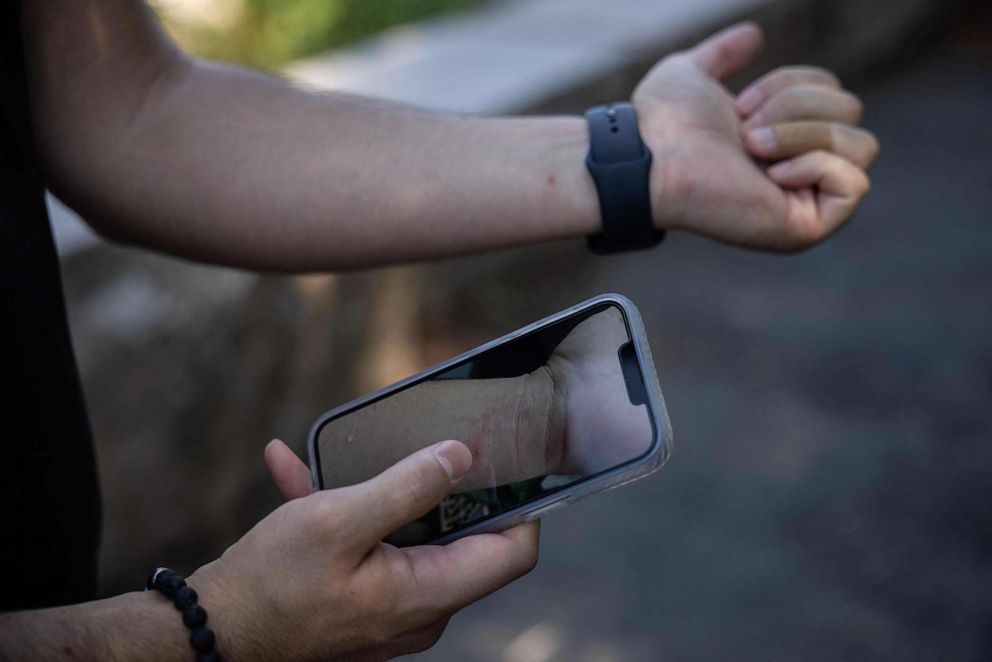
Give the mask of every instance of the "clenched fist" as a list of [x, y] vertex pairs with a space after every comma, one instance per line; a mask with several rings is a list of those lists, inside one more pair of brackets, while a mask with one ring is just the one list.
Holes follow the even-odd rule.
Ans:
[[878, 142], [870, 132], [858, 127], [862, 112], [861, 100], [842, 88], [834, 74], [814, 67], [782, 67], [754, 81], [735, 98], [719, 81], [747, 67], [761, 51], [763, 35], [755, 25], [746, 22], [729, 28], [691, 48], [662, 59], [642, 80], [633, 93], [643, 139], [654, 154], [651, 181], [655, 225], [661, 228], [681, 228], [730, 243], [773, 251], [796, 251], [810, 246], [834, 232], [848, 220], [870, 187], [866, 171], [878, 154]]

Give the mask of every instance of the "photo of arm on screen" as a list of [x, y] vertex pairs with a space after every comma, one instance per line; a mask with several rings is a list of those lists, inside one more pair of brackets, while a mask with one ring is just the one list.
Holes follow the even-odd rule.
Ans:
[[579, 322], [553, 351], [547, 362], [518, 377], [486, 379], [439, 379], [425, 381], [328, 422], [319, 435], [322, 475], [327, 487], [343, 486], [366, 480], [410, 453], [443, 439], [456, 439], [468, 445], [475, 457], [472, 468], [459, 484], [458, 491], [474, 490], [525, 480], [549, 474], [589, 475], [632, 459], [647, 450], [652, 436], [646, 408], [630, 404], [617, 350], [629, 340], [622, 317], [614, 307]]

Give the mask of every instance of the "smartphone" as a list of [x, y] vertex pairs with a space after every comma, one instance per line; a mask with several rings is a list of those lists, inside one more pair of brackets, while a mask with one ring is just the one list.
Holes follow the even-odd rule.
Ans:
[[603, 294], [533, 323], [369, 395], [326, 412], [312, 426], [308, 444], [314, 483], [319, 490], [342, 487], [369, 479], [416, 450], [446, 439], [459, 439], [471, 448], [474, 458], [471, 470], [436, 508], [386, 537], [384, 541], [400, 546], [446, 543], [470, 534], [499, 531], [543, 515], [587, 495], [611, 489], [647, 475], [660, 468], [672, 450], [672, 431], [640, 314], [630, 299], [618, 294]]

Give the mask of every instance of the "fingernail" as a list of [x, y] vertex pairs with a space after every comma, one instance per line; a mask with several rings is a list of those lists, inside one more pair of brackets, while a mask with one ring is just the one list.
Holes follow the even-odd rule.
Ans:
[[760, 105], [762, 98], [762, 96], [758, 88], [753, 87], [744, 91], [738, 98], [737, 104], [740, 111], [746, 114], [748, 114]]
[[759, 127], [761, 128], [752, 129], [747, 132], [748, 139], [756, 148], [766, 152], [774, 150], [777, 145], [777, 141], [773, 129], [769, 127]]
[[461, 443], [454, 440], [447, 440], [436, 445], [433, 452], [434, 456], [444, 469], [452, 483], [456, 483], [464, 477], [472, 463], [472, 453]]
[[756, 113], [749, 118], [744, 124], [744, 128], [748, 130], [760, 127], [764, 125], [765, 123], [764, 119], [761, 113]]

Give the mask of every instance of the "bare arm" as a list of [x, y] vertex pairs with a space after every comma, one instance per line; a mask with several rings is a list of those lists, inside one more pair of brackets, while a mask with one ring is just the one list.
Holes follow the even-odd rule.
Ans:
[[[140, 0], [26, 0], [23, 25], [37, 145], [51, 188], [106, 236], [199, 260], [249, 268], [294, 271], [345, 269], [468, 253], [593, 233], [599, 228], [598, 201], [583, 162], [588, 140], [582, 118], [482, 118], [437, 114], [340, 94], [311, 94], [266, 75], [188, 58], [171, 43]], [[795, 250], [814, 245], [848, 221], [869, 187], [865, 172], [879, 150], [874, 137], [858, 127], [860, 103], [827, 72], [806, 67], [783, 68], [759, 79], [735, 99], [718, 81], [750, 64], [761, 48], [760, 30], [743, 24], [663, 60], [642, 81], [633, 94], [642, 136], [654, 154], [650, 182], [655, 226], [690, 230], [722, 241], [769, 250]]]
[[0, 660], [118, 660], [139, 659], [157, 661], [183, 661], [191, 658], [187, 634], [177, 611], [160, 595], [148, 592], [136, 592], [78, 605], [20, 612], [0, 613]]
[[26, 4], [24, 26], [39, 148], [54, 190], [104, 234], [195, 259], [257, 269], [294, 270], [339, 269], [452, 255], [584, 234], [596, 230], [597, 216], [595, 193], [584, 170], [585, 128], [580, 118], [475, 118], [429, 113], [342, 94], [308, 94], [268, 75], [189, 59], [170, 43], [142, 3], [131, 0], [83, 1], [67, 4], [37, 0]]
[[[464, 445], [451, 441], [421, 450], [362, 484], [310, 494], [306, 466], [283, 445], [269, 462], [278, 485], [298, 484], [288, 501], [256, 525], [218, 559], [199, 568], [187, 581], [208, 613], [207, 624], [216, 634], [216, 650], [224, 660], [388, 659], [426, 649], [435, 643], [455, 612], [531, 570], [537, 562], [539, 529], [536, 521], [496, 534], [479, 535], [447, 545], [398, 549], [378, 543], [384, 536], [427, 512], [439, 502], [471, 467], [473, 457]], [[181, 615], [160, 593], [142, 592], [66, 607], [0, 614], [0, 660], [184, 661], [195, 658]]]
[[551, 474], [588, 475], [633, 459], [648, 450], [652, 437], [647, 408], [631, 404], [617, 352], [629, 338], [621, 316], [614, 307], [583, 320], [558, 345], [545, 364], [524, 375], [510, 378], [425, 381], [335, 419], [323, 426], [318, 439], [319, 457], [326, 488], [340, 487], [366, 480], [402, 457], [441, 439], [459, 439], [473, 451], [473, 466], [459, 484], [459, 491], [485, 488]]
[[366, 480], [410, 453], [443, 439], [456, 439], [466, 444], [475, 456], [472, 468], [459, 484], [459, 491], [485, 488], [558, 472], [563, 463], [565, 408], [562, 392], [555, 388], [550, 372], [542, 367], [529, 374], [513, 378], [427, 381], [336, 419], [325, 426], [319, 436], [320, 457], [326, 486], [331, 488], [353, 484]]

